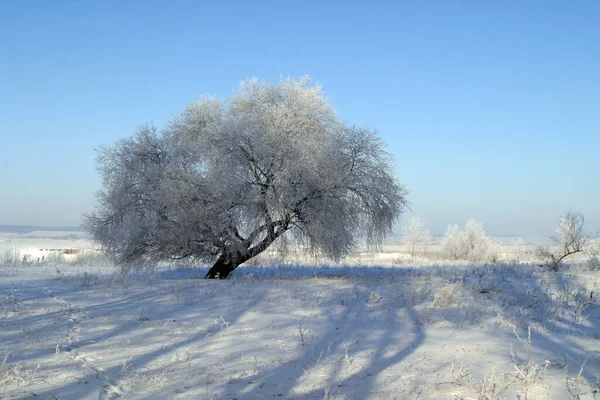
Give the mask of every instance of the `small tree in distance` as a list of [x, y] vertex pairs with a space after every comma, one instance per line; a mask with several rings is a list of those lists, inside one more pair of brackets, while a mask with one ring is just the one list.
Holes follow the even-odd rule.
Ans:
[[547, 267], [554, 271], [558, 271], [564, 259], [569, 256], [583, 251], [593, 237], [585, 233], [584, 228], [584, 216], [579, 212], [567, 211], [565, 215], [559, 218], [556, 230], [558, 237], [551, 237], [552, 246], [542, 246], [538, 247], [537, 252], [538, 256], [543, 260], [542, 267]]
[[410, 252], [411, 256], [415, 256], [417, 247], [420, 246], [424, 246], [428, 245], [431, 241], [429, 230], [425, 226], [422, 220], [417, 216], [412, 216], [403, 228], [402, 233], [403, 242], [410, 247]]
[[152, 126], [141, 126], [132, 137], [118, 141], [115, 145], [101, 148], [98, 161], [104, 187], [98, 196], [99, 204], [95, 212], [85, 217], [87, 227], [96, 241], [125, 265], [169, 259], [191, 258], [213, 263], [205, 278], [225, 279], [240, 265], [261, 253], [277, 240], [291, 240], [332, 259], [338, 259], [348, 254], [363, 239], [369, 244], [380, 244], [404, 209], [406, 191], [393, 174], [393, 158], [386, 152], [379, 136], [372, 129], [347, 126], [337, 117], [318, 86], [311, 85], [306, 77], [299, 80], [287, 79], [277, 84], [262, 83], [255, 79], [244, 82], [229, 101], [206, 98], [192, 104], [161, 132]]

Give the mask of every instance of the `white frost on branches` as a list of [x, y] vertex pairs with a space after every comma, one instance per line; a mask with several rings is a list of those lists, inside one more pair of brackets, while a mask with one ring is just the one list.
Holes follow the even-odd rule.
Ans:
[[[588, 235], [584, 230], [584, 224], [585, 218], [580, 212], [568, 211], [565, 215], [560, 217], [557, 224], [556, 230], [558, 237], [551, 237], [552, 246], [542, 246], [538, 247], [537, 252], [538, 256], [543, 260], [542, 266], [546, 266], [555, 271], [558, 271], [564, 259], [569, 256], [582, 252], [587, 248], [588, 244], [592, 243], [592, 236]], [[593, 254], [591, 260], [593, 263]]]
[[417, 216], [412, 216], [402, 230], [402, 238], [404, 243], [410, 248], [410, 252], [411, 256], [415, 256], [417, 250], [419, 246], [428, 246], [431, 242], [431, 238], [429, 230], [425, 226], [424, 222]]
[[491, 238], [485, 234], [482, 224], [471, 218], [467, 223], [464, 232], [456, 225], [452, 225], [448, 227], [442, 242], [444, 255], [448, 258], [459, 260], [466, 260], [476, 262], [496, 262], [499, 256], [498, 244]]
[[192, 104], [161, 131], [150, 125], [141, 126], [132, 137], [118, 141], [115, 145], [101, 148], [98, 160], [103, 186], [96, 211], [86, 217], [86, 223], [94, 238], [124, 263], [190, 257], [227, 266], [226, 276], [237, 266], [263, 251], [276, 240], [293, 240], [334, 259], [346, 256], [362, 239], [372, 244], [380, 244], [404, 209], [406, 191], [393, 174], [393, 157], [383, 150], [384, 144], [376, 132], [367, 128], [349, 127], [339, 120], [318, 86], [305, 77], [299, 80], [287, 79], [277, 84], [264, 83], [254, 79], [242, 83], [235, 95], [228, 101], [204, 98]]

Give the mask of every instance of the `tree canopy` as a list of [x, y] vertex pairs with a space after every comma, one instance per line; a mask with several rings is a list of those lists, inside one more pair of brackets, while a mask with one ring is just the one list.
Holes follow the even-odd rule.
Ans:
[[191, 257], [213, 264], [206, 278], [226, 278], [237, 266], [261, 253], [279, 238], [293, 241], [333, 259], [344, 258], [361, 240], [373, 245], [381, 243], [405, 208], [407, 192], [394, 175], [393, 157], [384, 150], [384, 143], [374, 130], [347, 125], [337, 117], [318, 85], [313, 85], [307, 77], [299, 80], [287, 79], [275, 84], [262, 82], [254, 79], [243, 82], [233, 96], [226, 100], [207, 97], [195, 102], [160, 131], [152, 125], [141, 125], [133, 136], [99, 149], [98, 164], [104, 187], [98, 194], [98, 206], [94, 212], [86, 216], [86, 224], [94, 239], [125, 264]]

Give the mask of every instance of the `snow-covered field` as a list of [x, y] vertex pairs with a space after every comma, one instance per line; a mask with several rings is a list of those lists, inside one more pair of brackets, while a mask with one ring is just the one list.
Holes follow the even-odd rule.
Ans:
[[505, 262], [495, 265], [476, 265], [464, 262], [449, 262], [429, 257], [436, 249], [422, 249], [426, 256], [411, 257], [394, 242], [376, 254], [362, 252], [341, 265], [320, 266], [302, 259], [300, 264], [263, 261], [257, 265], [241, 266], [229, 281], [200, 280], [207, 268], [161, 266], [151, 272], [139, 272], [123, 277], [83, 240], [31, 239], [0, 241], [0, 398], [37, 399], [401, 399], [600, 399], [600, 272], [590, 271], [583, 259], [556, 274], [528, 263], [531, 248], [513, 241], [504, 245]]

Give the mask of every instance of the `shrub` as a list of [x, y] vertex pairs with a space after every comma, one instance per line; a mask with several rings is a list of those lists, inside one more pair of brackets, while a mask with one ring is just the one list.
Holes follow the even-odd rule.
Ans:
[[473, 219], [467, 222], [465, 230], [461, 231], [457, 225], [453, 225], [449, 226], [446, 232], [442, 243], [444, 256], [451, 259], [460, 260], [465, 260], [475, 262], [496, 262], [499, 257], [499, 246], [493, 239], [486, 235], [481, 224]]

